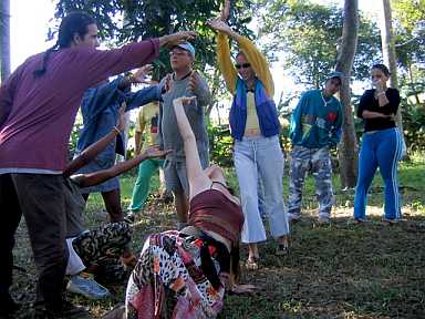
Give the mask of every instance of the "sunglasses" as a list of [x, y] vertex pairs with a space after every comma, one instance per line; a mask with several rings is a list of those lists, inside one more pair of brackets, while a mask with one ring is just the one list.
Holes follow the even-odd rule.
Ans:
[[251, 67], [250, 63], [244, 63], [242, 64], [237, 64], [235, 65], [236, 69], [247, 68]]

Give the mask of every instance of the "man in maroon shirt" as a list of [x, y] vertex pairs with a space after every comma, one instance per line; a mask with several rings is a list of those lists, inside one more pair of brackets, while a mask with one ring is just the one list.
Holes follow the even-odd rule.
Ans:
[[65, 220], [66, 204], [67, 200], [62, 172], [66, 164], [68, 142], [80, 101], [85, 90], [110, 76], [124, 72], [150, 62], [157, 57], [161, 46], [174, 46], [196, 35], [192, 32], [182, 32], [127, 45], [119, 49], [100, 51], [95, 48], [98, 40], [98, 31], [95, 21], [85, 13], [78, 12], [70, 14], [61, 21], [57, 45], [43, 53], [28, 58], [9, 78], [0, 89], [0, 205], [2, 213], [0, 227], [0, 310], [0, 316], [12, 313], [17, 307], [9, 293], [12, 277], [14, 234], [23, 213], [26, 221], [35, 261], [39, 272], [38, 291], [38, 300], [43, 306], [43, 318], [61, 318], [70, 316], [87, 317], [82, 311], [63, 301], [63, 283], [67, 258], [65, 239], [66, 227]]

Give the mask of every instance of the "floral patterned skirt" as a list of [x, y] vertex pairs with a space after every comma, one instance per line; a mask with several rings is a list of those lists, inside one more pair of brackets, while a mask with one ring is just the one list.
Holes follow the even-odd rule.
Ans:
[[[192, 236], [183, 237], [176, 231], [168, 231], [162, 233], [151, 235], [146, 241], [135, 268], [131, 275], [127, 286], [126, 297], [126, 318], [131, 319], [174, 318], [179, 319], [187, 319], [216, 318], [217, 314], [223, 309], [224, 288], [223, 284], [216, 290], [201, 269], [199, 239]], [[217, 260], [212, 259], [218, 274], [220, 269]]]

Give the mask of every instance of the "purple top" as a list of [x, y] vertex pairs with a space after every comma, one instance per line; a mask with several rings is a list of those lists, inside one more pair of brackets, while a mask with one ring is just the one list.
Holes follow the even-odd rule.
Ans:
[[32, 72], [41, 66], [43, 54], [38, 54], [29, 58], [14, 72], [0, 89], [0, 174], [10, 172], [35, 173], [61, 173], [66, 166], [69, 139], [75, 117], [85, 90], [113, 75], [118, 74], [149, 63], [159, 55], [159, 39], [154, 39], [130, 44], [118, 49], [102, 51], [90, 48], [73, 48], [63, 49], [53, 52], [48, 61], [46, 73], [40, 77], [34, 77]]

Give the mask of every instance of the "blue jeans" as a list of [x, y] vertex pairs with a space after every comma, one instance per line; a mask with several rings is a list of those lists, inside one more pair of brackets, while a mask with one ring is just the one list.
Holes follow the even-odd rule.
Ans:
[[244, 137], [242, 141], [236, 140], [235, 145], [234, 157], [236, 172], [239, 184], [242, 208], [245, 218], [241, 236], [244, 243], [256, 243], [266, 240], [266, 233], [260, 216], [259, 207], [259, 178], [263, 189], [263, 203], [262, 207], [267, 215], [269, 220], [271, 235], [276, 238], [289, 234], [289, 230], [288, 219], [283, 199], [283, 187], [282, 183], [284, 158], [278, 140], [278, 136], [268, 137]]
[[402, 140], [400, 132], [397, 128], [391, 128], [385, 130], [363, 134], [359, 163], [358, 178], [355, 197], [354, 208], [354, 218], [359, 219], [364, 219], [366, 215], [365, 212], [367, 201], [367, 194], [377, 168], [378, 168], [384, 181], [385, 191], [385, 201], [384, 210], [386, 219], [396, 219], [401, 218], [401, 209], [397, 178], [397, 164], [400, 159], [402, 152]]

